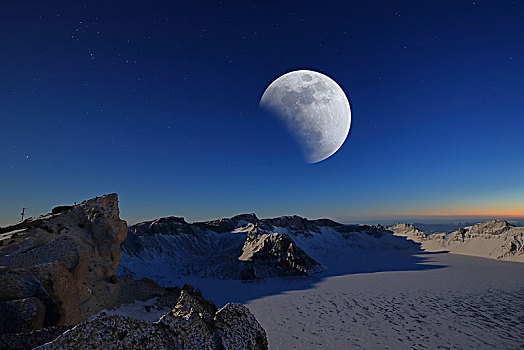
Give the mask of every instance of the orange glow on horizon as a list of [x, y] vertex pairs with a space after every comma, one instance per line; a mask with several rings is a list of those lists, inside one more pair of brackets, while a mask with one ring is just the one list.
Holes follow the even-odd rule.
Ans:
[[455, 217], [482, 217], [505, 218], [524, 218], [524, 204], [519, 202], [520, 203], [511, 204], [505, 203], [501, 205], [476, 205], [468, 206], [460, 205], [432, 208], [427, 208], [413, 209], [407, 208], [400, 211], [392, 211], [387, 214], [394, 216], [425, 216], [434, 217], [438, 216]]
[[427, 210], [429, 211], [405, 212], [391, 214], [394, 216], [441, 216], [464, 217], [466, 216], [471, 217], [490, 217], [513, 218], [524, 218], [524, 211], [520, 210], [516, 210], [510, 211], [506, 210], [502, 211], [482, 211], [478, 210], [464, 211], [455, 211], [435, 210], [431, 211]]
[[422, 214], [411, 214], [405, 213], [407, 214], [398, 215], [396, 216], [416, 217], [420, 216], [421, 217], [468, 217], [491, 218], [505, 218], [524, 219], [524, 214], [504, 214], [482, 213], [459, 213], [461, 214], [454, 213]]

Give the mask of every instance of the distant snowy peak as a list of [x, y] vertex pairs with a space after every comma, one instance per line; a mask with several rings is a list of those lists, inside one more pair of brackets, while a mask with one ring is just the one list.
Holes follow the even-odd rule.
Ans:
[[408, 239], [412, 240], [416, 242], [421, 242], [429, 236], [420, 230], [412, 224], [402, 223], [398, 223], [388, 228], [389, 230], [393, 231], [396, 236], [406, 237]]
[[170, 216], [172, 217], [161, 218], [150, 221], [142, 222], [129, 227], [129, 232], [137, 236], [152, 234], [166, 234], [170, 235], [183, 234], [190, 234], [194, 233], [193, 229], [191, 224], [187, 223], [183, 217], [178, 217]]
[[296, 215], [271, 218], [260, 219], [253, 213], [242, 214], [231, 217], [208, 221], [190, 223], [186, 222], [184, 218], [172, 216], [139, 223], [129, 227], [129, 232], [137, 236], [156, 234], [170, 235], [191, 234], [196, 234], [208, 232], [222, 233], [239, 232], [244, 232], [249, 225], [256, 227], [259, 233], [271, 233], [284, 231], [292, 236], [303, 235], [309, 236], [314, 233], [320, 233], [322, 228], [331, 228], [341, 233], [364, 233], [378, 238], [387, 233], [388, 228], [378, 225], [348, 225], [339, 223], [329, 219], [315, 219], [311, 220]]
[[140, 223], [129, 227], [128, 239], [122, 244], [123, 255], [119, 267], [119, 273], [137, 277], [148, 277], [160, 283], [170, 284], [177, 278], [192, 275], [204, 278], [235, 279], [255, 279], [280, 276], [307, 275], [333, 266], [334, 257], [341, 257], [359, 250], [379, 249], [388, 250], [407, 249], [433, 251], [445, 251], [505, 260], [524, 261], [524, 228], [514, 226], [503, 220], [489, 221], [461, 228], [450, 233], [429, 234], [411, 224], [401, 223], [388, 227], [377, 225], [346, 225], [327, 219], [310, 220], [296, 215], [262, 219], [251, 213], [210, 221], [189, 223], [180, 217], [168, 217]]
[[[499, 235], [507, 232], [511, 230], [514, 226], [504, 220], [491, 220], [493, 221], [488, 221], [476, 224], [472, 226], [467, 227], [466, 226], [462, 232], [467, 232], [471, 235]], [[520, 227], [521, 231], [524, 227]]]
[[321, 265], [298, 246], [291, 236], [309, 236], [313, 233], [319, 233], [322, 224], [337, 227], [342, 225], [329, 220], [309, 220], [296, 216], [289, 216], [270, 219], [260, 219], [254, 214], [242, 214], [233, 217], [203, 222], [188, 223], [182, 217], [170, 217], [139, 223], [130, 227], [128, 238], [122, 246], [123, 258], [119, 272], [126, 275], [155, 277], [151, 272], [165, 276], [180, 276], [195, 275], [206, 278], [255, 279], [279, 276], [305, 275], [321, 270]]
[[150, 234], [164, 234], [168, 235], [189, 234], [197, 233], [203, 231], [212, 231], [218, 233], [224, 233], [231, 232], [236, 229], [252, 224], [256, 226], [263, 232], [267, 233], [274, 232], [276, 227], [288, 228], [290, 234], [307, 234], [311, 232], [320, 232], [320, 227], [341, 227], [346, 225], [341, 224], [329, 219], [321, 219], [311, 220], [295, 215], [264, 219], [260, 219], [253, 213], [237, 215], [233, 217], [201, 222], [187, 223], [183, 217], [176, 217], [172, 216], [139, 223], [134, 225], [129, 228], [130, 232], [138, 236]]
[[422, 248], [427, 251], [441, 251], [446, 250], [455, 253], [479, 256], [502, 260], [508, 260], [524, 262], [524, 227], [516, 227], [504, 220], [492, 220], [461, 228], [451, 233], [441, 233], [427, 234], [412, 225], [403, 223], [397, 224], [388, 228], [397, 236], [401, 236], [414, 241], [421, 243]]
[[284, 216], [273, 218], [260, 220], [260, 225], [263, 230], [270, 231], [275, 229], [276, 227], [287, 228], [290, 234], [309, 234], [313, 232], [319, 233], [321, 227], [340, 227], [345, 226], [329, 219], [323, 219], [309, 220], [305, 218], [295, 215], [291, 216]]

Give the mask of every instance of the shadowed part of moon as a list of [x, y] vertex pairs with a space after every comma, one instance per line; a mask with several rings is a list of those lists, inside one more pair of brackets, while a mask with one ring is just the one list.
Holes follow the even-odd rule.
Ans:
[[285, 123], [287, 128], [298, 142], [308, 163], [315, 163], [323, 160], [334, 154], [344, 142], [349, 132], [351, 121], [351, 112], [348, 100], [344, 92], [338, 84], [330, 78], [318, 72], [307, 70], [300, 70], [285, 74], [273, 81], [265, 91], [260, 101], [260, 107], [269, 110]]

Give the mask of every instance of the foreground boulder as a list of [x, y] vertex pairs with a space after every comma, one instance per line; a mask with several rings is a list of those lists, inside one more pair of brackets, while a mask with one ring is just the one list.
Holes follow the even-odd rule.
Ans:
[[152, 323], [120, 315], [107, 315], [103, 313], [94, 319], [80, 324], [63, 334], [53, 341], [42, 346], [37, 349], [90, 349], [94, 348], [113, 349], [262, 349], [269, 348], [265, 332], [248, 309], [241, 304], [227, 304], [218, 311], [214, 304], [204, 299], [199, 290], [194, 291], [191, 286], [184, 286], [174, 308], [157, 321]]
[[52, 326], [73, 325], [85, 320], [102, 309], [114, 307], [137, 298], [150, 298], [163, 293], [163, 289], [153, 283], [135, 281], [129, 278], [116, 278], [115, 271], [121, 256], [120, 244], [124, 241], [127, 235], [127, 223], [119, 218], [118, 198], [115, 193], [82, 202], [78, 205], [57, 207], [49, 214], [9, 227], [1, 228], [0, 265], [0, 333], [10, 333], [34, 330]]

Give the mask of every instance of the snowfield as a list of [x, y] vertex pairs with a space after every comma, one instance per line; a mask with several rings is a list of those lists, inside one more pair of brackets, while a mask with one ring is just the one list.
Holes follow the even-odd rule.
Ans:
[[201, 289], [205, 298], [214, 301], [219, 308], [229, 302], [242, 302], [249, 308], [266, 331], [271, 349], [524, 349], [524, 264], [445, 252], [430, 252], [422, 250], [420, 243], [393, 234], [378, 236], [357, 232], [342, 232], [323, 226], [318, 233], [295, 234], [286, 227], [274, 227], [275, 231], [292, 237], [297, 246], [322, 265], [323, 270], [310, 276], [280, 277], [243, 281], [227, 278], [235, 263], [231, 256], [239, 256], [242, 251], [242, 229], [237, 228], [231, 232], [184, 239], [184, 235], [167, 235], [139, 236], [142, 252], [131, 254], [125, 248], [117, 273], [150, 278], [165, 286], [189, 284]]
[[398, 271], [352, 274], [321, 279], [308, 289], [291, 291], [247, 301], [247, 305], [267, 332], [271, 349], [432, 349], [524, 349], [524, 265], [517, 263], [503, 262], [446, 253], [431, 256], [427, 263], [446, 266], [441, 268], [415, 271]]
[[267, 332], [270, 349], [499, 349], [523, 349], [524, 342], [524, 264], [447, 253], [411, 255], [404, 251], [390, 253], [383, 256], [380, 252], [366, 251], [351, 257], [337, 259], [351, 271], [374, 269], [378, 271], [332, 275], [327, 270], [313, 277], [277, 278], [248, 282], [199, 278], [194, 276], [176, 279], [173, 284], [188, 283], [202, 289], [205, 297], [215, 302], [219, 307], [228, 302], [242, 302], [247, 306]]

